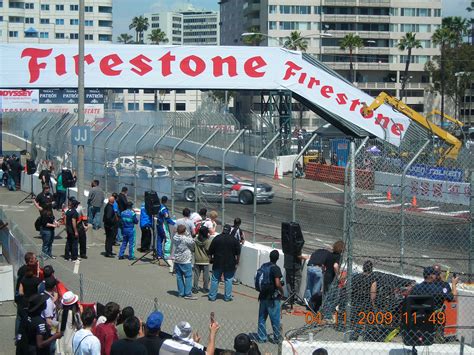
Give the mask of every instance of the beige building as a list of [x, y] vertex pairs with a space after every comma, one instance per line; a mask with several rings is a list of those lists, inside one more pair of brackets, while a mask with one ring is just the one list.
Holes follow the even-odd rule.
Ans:
[[[78, 40], [79, 32], [79, 0], [72, 1], [58, 0], [14, 0], [0, 1], [0, 42], [5, 43], [73, 43]], [[85, 37], [86, 43], [112, 43], [112, 0], [85, 0]]]

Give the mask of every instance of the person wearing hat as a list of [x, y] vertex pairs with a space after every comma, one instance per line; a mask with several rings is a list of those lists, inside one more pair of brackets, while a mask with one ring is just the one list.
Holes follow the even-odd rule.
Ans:
[[72, 350], [74, 351], [74, 355], [99, 355], [101, 352], [101, 347], [100, 342], [98, 338], [92, 334], [91, 330], [95, 323], [96, 318], [96, 314], [93, 307], [88, 307], [83, 310], [81, 315], [81, 319], [83, 326], [83, 328], [77, 331], [74, 335], [72, 341]]
[[234, 346], [235, 354], [248, 354], [251, 348], [251, 339], [249, 335], [244, 333], [240, 333], [242, 334], [237, 335], [234, 340]]
[[60, 321], [60, 330], [63, 336], [59, 342], [57, 342], [57, 352], [60, 354], [73, 354], [72, 347], [72, 338], [76, 331], [82, 328], [82, 322], [80, 318], [80, 308], [78, 304], [78, 296], [71, 291], [67, 291], [63, 296], [61, 300], [62, 309], [60, 311], [58, 317]]
[[151, 313], [148, 317], [146, 321], [145, 328], [145, 336], [136, 340], [140, 343], [144, 345], [147, 350], [148, 354], [159, 354], [162, 345], [164, 340], [159, 336], [164, 317], [162, 313], [157, 311]]
[[78, 237], [79, 239], [78, 223], [79, 215], [77, 211], [77, 207], [79, 206], [79, 201], [70, 198], [68, 206], [69, 207], [65, 214], [66, 216], [66, 231], [67, 235], [65, 249], [65, 254], [64, 256], [65, 260], [73, 261], [74, 262], [78, 260]]
[[128, 260], [135, 260], [134, 254], [135, 242], [135, 225], [138, 224], [138, 220], [136, 214], [133, 210], [133, 203], [129, 201], [127, 204], [127, 209], [120, 213], [121, 225], [121, 230], [123, 238], [119, 253], [119, 259], [122, 260], [124, 259], [124, 255], [127, 245], [129, 245], [129, 253]]
[[141, 328], [141, 322], [137, 317], [133, 316], [134, 317], [129, 317], [124, 321], [123, 326], [126, 336], [126, 338], [115, 341], [112, 345], [110, 353], [112, 355], [148, 355], [147, 350], [145, 346], [137, 341], [136, 340], [139, 335]]
[[457, 284], [460, 278], [456, 277], [452, 277], [452, 281], [451, 290], [445, 287], [444, 283], [437, 282], [439, 273], [434, 267], [430, 266], [424, 268], [423, 273], [424, 281], [416, 285], [413, 289], [411, 293], [413, 295], [434, 296], [434, 304], [435, 310], [439, 310], [443, 307], [444, 301], [454, 301], [454, 295], [457, 291]]
[[44, 294], [38, 294], [31, 297], [28, 304], [28, 312], [29, 316], [26, 321], [26, 327], [22, 327], [25, 336], [24, 339], [28, 341], [28, 354], [33, 353], [37, 355], [50, 355], [51, 351], [50, 347], [52, 343], [61, 338], [63, 333], [57, 332], [52, 336], [50, 328], [47, 324], [45, 319], [41, 315], [45, 309], [49, 296]]
[[192, 353], [194, 355], [214, 354], [215, 348], [216, 335], [219, 329], [219, 324], [213, 320], [209, 326], [209, 339], [206, 350], [204, 350], [204, 346], [199, 343], [201, 338], [197, 333], [193, 333], [191, 325], [187, 322], [181, 321], [174, 327], [173, 334], [171, 339], [166, 339], [163, 343], [160, 350], [160, 355], [170, 355], [174, 354], [185, 355]]

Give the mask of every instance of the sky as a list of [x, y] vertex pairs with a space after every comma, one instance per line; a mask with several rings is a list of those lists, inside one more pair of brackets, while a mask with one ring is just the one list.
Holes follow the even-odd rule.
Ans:
[[[185, 7], [191, 3], [196, 9], [219, 10], [218, 0], [177, 0], [173, 1], [167, 0], [113, 0], [114, 24], [114, 39], [121, 33], [129, 33], [133, 35], [132, 31], [129, 31], [128, 27], [133, 17], [147, 12], [168, 11], [174, 10]], [[443, 0], [443, 16], [459, 16], [468, 17], [469, 15], [465, 9], [472, 2], [469, 0]]]

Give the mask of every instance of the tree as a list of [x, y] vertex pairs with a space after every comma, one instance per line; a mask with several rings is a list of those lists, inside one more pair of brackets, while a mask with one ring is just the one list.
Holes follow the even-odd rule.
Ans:
[[362, 48], [364, 46], [363, 44], [363, 40], [357, 35], [351, 34], [346, 35], [341, 41], [340, 44], [340, 48], [344, 50], [349, 49], [350, 71], [349, 80], [352, 82], [356, 81], [355, 80], [354, 76], [353, 61], [353, 51], [358, 48]]
[[264, 35], [260, 33], [260, 28], [257, 26], [253, 26], [248, 29], [249, 34], [250, 33], [254, 33], [252, 35], [244, 36], [242, 38], [243, 43], [244, 43], [251, 46], [259, 46], [261, 42], [265, 39]]
[[441, 105], [441, 124], [443, 124], [444, 118], [445, 88], [445, 63], [446, 53], [447, 49], [455, 43], [457, 39], [456, 34], [450, 29], [443, 24], [440, 28], [435, 31], [432, 37], [433, 44], [440, 46], [441, 53], [440, 58], [440, 70], [441, 74], [440, 83]]
[[148, 34], [148, 39], [153, 43], [158, 45], [163, 42], [163, 43], [167, 43], [169, 41], [168, 40], [165, 33], [158, 28], [157, 29], [153, 29], [149, 35]]
[[468, 21], [458, 16], [453, 16], [449, 17], [442, 18], [442, 27], [449, 29], [453, 34], [453, 40], [456, 47], [459, 47], [463, 40], [463, 38], [468, 32]]
[[412, 53], [412, 49], [417, 48], [422, 48], [420, 40], [416, 40], [416, 34], [411, 32], [407, 32], [400, 40], [397, 45], [397, 48], [401, 51], [407, 51], [407, 57], [405, 65], [404, 78], [403, 76], [401, 91], [401, 99], [403, 99], [405, 92], [405, 88], [408, 78], [409, 65], [410, 65]]
[[143, 43], [143, 32], [145, 32], [149, 27], [148, 17], [140, 16], [139, 17], [135, 17], [132, 19], [132, 23], [129, 25], [129, 29], [135, 29], [136, 33], [136, 43]]
[[299, 50], [305, 53], [308, 47], [308, 42], [305, 38], [305, 37], [301, 36], [301, 32], [297, 31], [292, 31], [285, 41], [283, 47], [292, 50]]
[[132, 38], [133, 40], [133, 36], [130, 35], [126, 33], [122, 33], [117, 37], [117, 41], [120, 43], [127, 44], [133, 43]]

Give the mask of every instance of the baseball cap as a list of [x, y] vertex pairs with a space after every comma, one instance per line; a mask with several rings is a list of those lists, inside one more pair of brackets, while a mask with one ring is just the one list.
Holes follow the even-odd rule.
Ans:
[[242, 354], [246, 354], [250, 350], [251, 342], [250, 336], [247, 334], [242, 333], [238, 335], [237, 335], [234, 340], [234, 348], [237, 354], [241, 353]]
[[163, 321], [164, 317], [162, 313], [158, 311], [155, 311], [148, 316], [146, 323], [147, 328], [150, 330], [155, 331], [160, 329]]
[[174, 337], [183, 339], [190, 338], [192, 335], [192, 329], [191, 325], [187, 322], [183, 321], [181, 321], [174, 327], [173, 336]]

